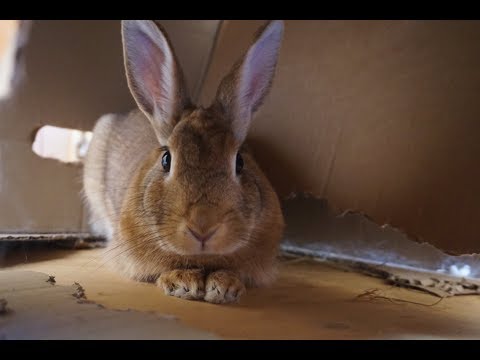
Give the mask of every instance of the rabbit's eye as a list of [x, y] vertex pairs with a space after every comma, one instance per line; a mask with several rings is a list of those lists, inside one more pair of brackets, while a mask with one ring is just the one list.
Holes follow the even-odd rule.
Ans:
[[240, 153], [237, 153], [236, 160], [236, 173], [239, 174], [243, 169], [244, 165], [244, 161]]
[[171, 157], [170, 153], [167, 151], [162, 157], [162, 166], [165, 171], [168, 172], [170, 171]]

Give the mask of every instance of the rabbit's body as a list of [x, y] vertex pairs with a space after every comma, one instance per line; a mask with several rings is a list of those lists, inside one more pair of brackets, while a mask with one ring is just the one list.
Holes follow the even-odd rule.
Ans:
[[97, 122], [85, 163], [84, 176], [84, 192], [90, 212], [90, 223], [93, 231], [106, 237], [109, 243], [105, 261], [130, 278], [142, 281], [156, 281], [167, 294], [189, 299], [202, 299], [216, 303], [237, 301], [247, 286], [267, 285], [274, 277], [276, 256], [284, 225], [278, 197], [244, 144], [251, 117], [260, 105], [270, 86], [283, 27], [280, 21], [267, 26], [241, 62], [237, 64], [221, 84], [215, 101], [209, 108], [200, 108], [192, 105], [185, 91], [182, 74], [167, 38], [158, 25], [149, 21], [122, 22], [128, 83], [140, 109], [127, 115], [106, 115]]
[[[84, 173], [84, 193], [88, 201], [90, 215], [90, 225], [93, 232], [97, 235], [103, 236], [110, 240], [113, 234], [115, 226], [118, 222], [123, 199], [125, 195], [126, 184], [130, 184], [133, 176], [138, 168], [151, 151], [158, 147], [158, 141], [147, 118], [140, 110], [135, 110], [126, 115], [109, 114], [101, 117], [97, 122], [93, 130], [93, 137], [85, 160]], [[134, 138], [129, 134], [135, 134]]]
[[189, 267], [200, 267], [212, 270], [219, 269], [239, 271], [244, 282], [255, 286], [267, 284], [273, 276], [273, 263], [276, 253], [277, 241], [283, 228], [282, 217], [276, 196], [272, 196], [273, 192], [268, 181], [251, 158], [251, 165], [257, 168], [253, 174], [255, 182], [260, 190], [258, 194], [262, 198], [263, 206], [272, 211], [259, 211], [256, 221], [262, 225], [250, 240], [256, 247], [254, 252], [249, 248], [234, 252], [231, 256], [201, 255], [187, 256], [161, 252], [154, 243], [150, 250], [147, 243], [135, 249], [132, 241], [140, 237], [140, 241], [149, 237], [150, 230], [141, 223], [149, 217], [138, 217], [135, 207], [137, 201], [125, 201], [128, 195], [135, 198], [135, 192], [129, 194], [128, 189], [137, 189], [136, 181], [141, 181], [142, 168], [146, 172], [153, 168], [158, 158], [154, 153], [159, 147], [158, 142], [145, 115], [137, 110], [127, 115], [106, 115], [99, 119], [93, 131], [94, 134], [85, 163], [84, 174], [84, 191], [90, 207], [90, 226], [98, 235], [107, 237], [111, 251], [107, 252], [107, 259], [112, 258], [112, 265], [130, 277], [139, 280], [145, 281], [157, 278], [163, 272], [179, 268], [178, 264], [183, 263]]

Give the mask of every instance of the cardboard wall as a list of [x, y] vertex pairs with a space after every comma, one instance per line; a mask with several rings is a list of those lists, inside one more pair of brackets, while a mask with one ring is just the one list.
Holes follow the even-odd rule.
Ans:
[[[90, 131], [96, 120], [105, 113], [130, 111], [135, 105], [127, 87], [124, 72], [119, 21], [83, 21], [33, 21], [28, 41], [24, 49], [25, 76], [10, 98], [0, 102], [0, 233], [28, 233], [75, 232], [86, 230], [83, 207], [80, 196], [81, 184], [81, 167], [62, 164], [54, 160], [40, 158], [32, 152], [33, 135], [36, 129], [45, 124]], [[162, 21], [170, 35], [186, 74], [189, 87], [196, 93], [206, 67], [217, 29], [218, 21]]]
[[[285, 36], [273, 89], [251, 130], [250, 139], [256, 151], [256, 156], [281, 196], [302, 190], [329, 200], [338, 212], [348, 209], [359, 210], [369, 215], [379, 224], [388, 223], [444, 250], [456, 253], [480, 252], [480, 239], [477, 220], [480, 216], [480, 21], [286, 21]], [[253, 34], [264, 21], [223, 21], [200, 98], [205, 105], [209, 103], [221, 78], [249, 44]]]

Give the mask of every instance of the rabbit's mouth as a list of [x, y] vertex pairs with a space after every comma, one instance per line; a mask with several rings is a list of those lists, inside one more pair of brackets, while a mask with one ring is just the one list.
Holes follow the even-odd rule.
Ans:
[[215, 235], [218, 230], [220, 226], [218, 226], [208, 231], [208, 232], [200, 233], [196, 230], [193, 230], [191, 227], [187, 226], [187, 232], [190, 237], [195, 240], [199, 242], [200, 245], [202, 250], [205, 250], [207, 242]]
[[177, 234], [177, 240], [174, 245], [176, 252], [180, 255], [188, 256], [199, 255], [226, 255], [235, 252], [240, 246], [242, 242], [236, 241], [232, 241], [235, 237], [224, 223], [217, 224], [206, 231], [201, 232], [197, 229], [184, 223], [180, 225]]

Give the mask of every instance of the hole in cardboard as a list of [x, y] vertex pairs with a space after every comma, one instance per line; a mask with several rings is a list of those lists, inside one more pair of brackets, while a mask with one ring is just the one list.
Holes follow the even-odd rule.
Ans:
[[66, 163], [77, 163], [82, 161], [87, 153], [88, 147], [92, 137], [92, 132], [46, 125], [42, 127], [37, 131], [33, 142], [32, 149], [38, 156], [45, 158], [54, 159]]

